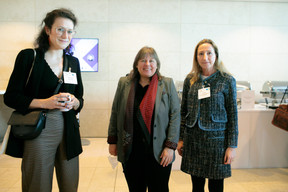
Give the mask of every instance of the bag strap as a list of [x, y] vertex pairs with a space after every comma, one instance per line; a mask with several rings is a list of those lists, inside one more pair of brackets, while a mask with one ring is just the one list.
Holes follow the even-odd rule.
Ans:
[[63, 71], [67, 71], [68, 69], [68, 63], [66, 55], [64, 54], [63, 56], [64, 60], [63, 62], [64, 66], [63, 64], [63, 69], [62, 74], [60, 79], [59, 77], [58, 83], [55, 89], [54, 94], [57, 94], [58, 93], [60, 88], [64, 81], [64, 76], [63, 78], [64, 74], [63, 76]]
[[34, 66], [36, 58], [36, 53], [35, 49], [33, 49], [34, 53], [34, 57], [30, 71], [28, 77], [26, 81], [25, 88], [27, 85], [29, 80]]
[[282, 104], [282, 102], [284, 99], [287, 92], [288, 86], [287, 84], [287, 88], [286, 88], [282, 98], [280, 104]]

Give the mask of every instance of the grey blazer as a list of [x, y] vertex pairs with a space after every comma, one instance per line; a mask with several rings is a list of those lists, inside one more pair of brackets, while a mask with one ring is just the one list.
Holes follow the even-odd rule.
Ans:
[[[157, 97], [156, 95], [155, 110], [153, 130], [153, 150], [155, 159], [160, 163], [161, 161], [160, 156], [164, 148], [166, 143], [172, 143], [177, 145], [179, 139], [180, 125], [180, 105], [179, 100], [175, 86], [171, 78], [164, 77], [158, 82]], [[123, 163], [128, 160], [125, 156], [123, 148], [123, 136], [125, 113], [128, 96], [131, 86], [131, 80], [127, 77], [121, 77], [119, 81], [113, 103], [112, 108], [108, 133], [108, 138], [112, 137], [116, 138], [115, 142], [117, 142], [117, 149], [118, 161]], [[173, 162], [175, 159], [175, 152], [174, 154]]]

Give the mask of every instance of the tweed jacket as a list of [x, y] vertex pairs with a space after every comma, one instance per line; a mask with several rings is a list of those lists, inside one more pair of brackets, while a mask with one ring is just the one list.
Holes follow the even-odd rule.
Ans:
[[[154, 123], [153, 128], [153, 151], [155, 159], [160, 163], [161, 161], [160, 156], [165, 146], [165, 143], [173, 143], [177, 147], [179, 137], [180, 125], [180, 105], [178, 96], [172, 78], [163, 77], [158, 83], [157, 94], [156, 96], [155, 107]], [[123, 163], [124, 163], [128, 160], [129, 154], [124, 154], [123, 145], [123, 136], [125, 113], [127, 102], [128, 97], [131, 86], [131, 80], [127, 77], [121, 77], [119, 81], [113, 103], [112, 108], [108, 132], [108, 144], [117, 144], [117, 150], [118, 160]], [[113, 143], [109, 138], [115, 138]], [[173, 160], [174, 162], [175, 156], [175, 152]]]
[[[181, 127], [180, 140], [184, 140], [183, 139], [184, 130], [193, 128], [196, 123], [198, 123], [199, 128], [206, 131], [227, 131], [227, 147], [237, 147], [238, 137], [238, 117], [236, 96], [236, 80], [231, 76], [227, 74], [222, 75], [218, 70], [217, 72], [203, 80], [204, 79], [200, 78], [190, 87], [190, 80], [192, 77], [192, 75], [188, 75], [184, 82], [181, 109]], [[198, 90], [204, 87], [210, 87], [211, 96], [207, 98], [201, 99], [198, 98]]]
[[[34, 67], [27, 85], [25, 88], [26, 81], [32, 65], [34, 51], [31, 49], [25, 49], [19, 53], [16, 59], [13, 71], [11, 75], [7, 89], [4, 95], [4, 101], [6, 105], [22, 113], [26, 113], [29, 112], [29, 106], [32, 100], [35, 98], [43, 99], [52, 96], [59, 79], [53, 73], [44, 59], [44, 52], [36, 48], [36, 53], [37, 51]], [[77, 73], [77, 85], [71, 84], [62, 84], [59, 92], [68, 92], [74, 95], [79, 100], [80, 104], [79, 108], [77, 110], [73, 110], [63, 113], [64, 121], [64, 137], [66, 144], [66, 154], [68, 160], [79, 155], [82, 151], [81, 139], [79, 129], [79, 124], [76, 118], [76, 114], [82, 109], [84, 100], [83, 99], [83, 88], [79, 63], [78, 59], [69, 55], [65, 55], [64, 60], [67, 59], [69, 68], [71, 68], [71, 72]], [[22, 157], [23, 153], [23, 141], [15, 138], [12, 133], [10, 134], [7, 147], [6, 154], [15, 157]], [[45, 76], [52, 73], [54, 75]], [[44, 89], [42, 85], [46, 85]], [[46, 73], [50, 71], [50, 73]]]

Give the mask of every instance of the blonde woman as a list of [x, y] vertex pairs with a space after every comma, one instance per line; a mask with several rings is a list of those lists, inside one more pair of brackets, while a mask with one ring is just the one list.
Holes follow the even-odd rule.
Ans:
[[224, 178], [231, 177], [231, 164], [235, 156], [235, 148], [237, 147], [238, 133], [238, 124], [236, 94], [236, 81], [226, 70], [219, 58], [219, 52], [215, 43], [209, 39], [204, 39], [197, 44], [195, 50], [192, 71], [188, 74], [184, 82], [181, 109], [181, 128], [179, 141], [177, 150], [182, 157], [181, 170], [191, 175], [193, 187], [193, 192], [204, 192], [205, 178], [208, 178], [208, 187], [210, 192], [222, 192], [224, 187]]

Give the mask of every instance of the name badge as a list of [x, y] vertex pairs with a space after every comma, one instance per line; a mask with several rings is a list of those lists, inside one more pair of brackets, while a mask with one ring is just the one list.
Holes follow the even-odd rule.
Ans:
[[77, 76], [76, 73], [70, 72], [65, 72], [64, 70], [63, 74], [64, 78], [64, 83], [67, 84], [76, 84], [76, 85], [78, 84], [77, 80]]
[[210, 87], [206, 87], [206, 88], [199, 89], [198, 92], [198, 99], [202, 99], [210, 97]]

